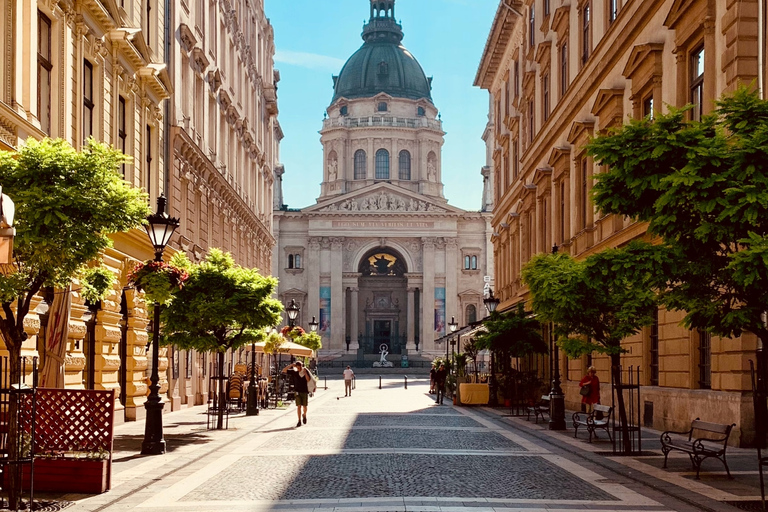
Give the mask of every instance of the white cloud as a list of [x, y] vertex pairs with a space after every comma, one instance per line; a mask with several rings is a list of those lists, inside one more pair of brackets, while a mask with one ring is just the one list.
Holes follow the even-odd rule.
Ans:
[[309, 53], [281, 50], [277, 50], [274, 58], [276, 63], [293, 65], [310, 69], [334, 72], [339, 72], [344, 64], [344, 60], [333, 57]]

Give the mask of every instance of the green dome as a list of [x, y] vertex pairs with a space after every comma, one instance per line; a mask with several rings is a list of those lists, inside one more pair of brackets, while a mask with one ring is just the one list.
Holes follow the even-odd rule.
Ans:
[[[332, 103], [343, 97], [348, 99], [372, 97], [380, 93], [385, 93], [397, 98], [418, 99], [425, 98], [431, 102], [431, 79], [427, 78], [421, 66], [413, 56], [401, 43], [403, 36], [401, 26], [394, 21], [394, 0], [386, 1], [388, 10], [384, 10], [383, 1], [372, 2], [371, 20], [364, 27], [362, 36], [365, 42], [360, 49], [351, 56], [343, 67], [338, 77], [334, 77], [334, 95]], [[375, 8], [381, 5], [381, 13]]]

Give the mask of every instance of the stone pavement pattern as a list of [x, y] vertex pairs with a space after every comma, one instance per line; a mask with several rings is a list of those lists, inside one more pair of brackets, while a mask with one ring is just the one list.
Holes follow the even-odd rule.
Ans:
[[[77, 503], [66, 510], [88, 512], [121, 510], [154, 511], [256, 512], [285, 510], [293, 512], [370, 511], [490, 511], [529, 512], [595, 510], [604, 512], [735, 511], [706, 493], [696, 495], [710, 504], [698, 506], [690, 500], [677, 500], [669, 489], [677, 489], [676, 485], [649, 475], [658, 469], [635, 458], [622, 463], [599, 458], [592, 452], [607, 447], [572, 439], [568, 433], [554, 433], [523, 419], [502, 417], [503, 411], [435, 404], [427, 392], [427, 382], [410, 380], [407, 391], [393, 375], [380, 390], [378, 378], [359, 379], [352, 397], [343, 397], [343, 382], [335, 380], [311, 399], [307, 424], [297, 428], [295, 408], [265, 410], [257, 417], [231, 417], [228, 431], [206, 431], [204, 408], [195, 408], [164, 416], [168, 453], [162, 456], [137, 456], [143, 433], [143, 422], [118, 426], [112, 491], [98, 496], [67, 495], [63, 498]], [[632, 470], [650, 479], [650, 485], [631, 478]], [[635, 465], [648, 465], [648, 472]]]

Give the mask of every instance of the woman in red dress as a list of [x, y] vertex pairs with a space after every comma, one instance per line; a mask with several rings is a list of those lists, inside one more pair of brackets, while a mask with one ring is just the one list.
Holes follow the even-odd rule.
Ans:
[[589, 393], [585, 395], [582, 394], [582, 398], [581, 402], [585, 405], [586, 412], [592, 412], [592, 405], [600, 403], [600, 383], [596, 373], [596, 369], [594, 366], [590, 366], [587, 371], [587, 375], [581, 379], [579, 385], [581, 389], [584, 385], [589, 385]]

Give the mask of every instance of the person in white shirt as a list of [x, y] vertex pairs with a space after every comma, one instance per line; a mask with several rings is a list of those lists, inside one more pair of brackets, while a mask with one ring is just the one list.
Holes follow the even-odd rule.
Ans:
[[354, 377], [354, 373], [350, 366], [347, 366], [343, 373], [345, 386], [345, 396], [351, 396], [352, 385], [352, 381]]

